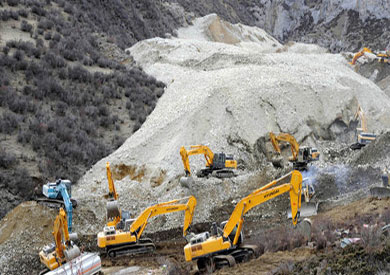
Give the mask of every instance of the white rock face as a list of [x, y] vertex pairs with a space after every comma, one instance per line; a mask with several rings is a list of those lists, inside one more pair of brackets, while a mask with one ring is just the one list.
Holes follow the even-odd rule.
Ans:
[[[206, 221], [210, 215], [211, 205], [221, 205], [223, 201], [233, 198], [239, 198], [253, 190], [253, 186], [247, 186], [245, 173], [234, 181], [234, 185], [214, 179], [206, 180], [189, 189], [179, 186], [178, 176], [184, 173], [179, 151], [180, 145], [207, 144], [215, 152], [231, 153], [248, 165], [252, 164], [256, 141], [268, 135], [269, 131], [293, 133], [297, 139], [313, 145], [316, 139], [334, 137], [340, 132], [336, 125], [349, 123], [359, 102], [367, 114], [369, 130], [379, 133], [384, 127], [390, 127], [390, 98], [372, 82], [354, 72], [342, 55], [329, 54], [318, 46], [299, 44], [283, 47], [261, 29], [225, 23], [213, 14], [196, 20], [194, 25], [178, 31], [178, 38], [168, 39], [157, 38], [141, 41], [129, 49], [137, 62], [148, 73], [167, 84], [167, 88], [153, 111], [139, 130], [132, 136], [115, 152], [97, 163], [79, 182], [72, 194], [82, 201], [87, 193], [91, 199], [102, 200], [93, 210], [100, 219], [104, 210], [102, 198], [108, 191], [105, 170], [105, 161], [110, 161], [112, 166], [123, 164], [142, 170], [142, 179], [136, 181], [126, 177], [116, 183], [122, 207], [138, 212], [148, 205], [191, 194], [198, 195], [198, 204], [196, 221]], [[192, 169], [203, 167], [205, 161], [199, 156], [190, 159]], [[162, 184], [153, 188], [150, 179], [162, 176]]]

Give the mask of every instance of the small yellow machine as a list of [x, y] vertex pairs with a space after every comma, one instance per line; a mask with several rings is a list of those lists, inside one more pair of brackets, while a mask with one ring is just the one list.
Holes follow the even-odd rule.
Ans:
[[40, 272], [40, 275], [45, 273], [63, 275], [72, 274], [87, 275], [98, 274], [101, 270], [101, 262], [100, 258], [96, 253], [80, 252], [80, 249], [72, 242], [77, 238], [77, 234], [68, 232], [67, 218], [64, 209], [60, 208], [59, 213], [55, 219], [53, 231], [52, 233], [54, 237], [55, 243], [44, 247], [42, 251], [39, 252], [40, 261], [46, 266], [46, 269]]
[[189, 150], [187, 151], [183, 145], [180, 149], [180, 153], [183, 163], [186, 176], [181, 178], [180, 182], [184, 184], [190, 184], [194, 182], [191, 176], [191, 171], [189, 161], [189, 156], [194, 155], [203, 154], [206, 160], [206, 168], [200, 170], [197, 174], [198, 177], [205, 177], [211, 175], [215, 177], [222, 178], [226, 178], [235, 176], [233, 169], [237, 169], [237, 162], [231, 155], [227, 155], [224, 153], [213, 153], [211, 149], [207, 146], [203, 145], [191, 145]]
[[300, 147], [298, 143], [295, 138], [291, 135], [286, 133], [281, 133], [277, 136], [272, 132], [270, 132], [270, 139], [274, 149], [279, 154], [281, 154], [281, 150], [279, 146], [279, 141], [282, 141], [290, 143], [292, 155], [288, 160], [293, 163], [293, 169], [302, 171], [307, 169], [308, 164], [313, 161], [318, 161], [320, 154], [316, 148], [305, 146]]
[[[99, 248], [106, 248], [107, 254], [111, 257], [128, 254], [138, 254], [151, 252], [155, 250], [155, 246], [151, 240], [147, 238], [141, 238], [149, 219], [155, 216], [163, 214], [181, 211], [185, 211], [184, 225], [183, 230], [183, 234], [185, 237], [192, 222], [195, 207], [197, 203], [195, 197], [191, 196], [190, 197], [174, 200], [167, 202], [154, 205], [147, 208], [135, 219], [126, 219], [122, 218], [119, 223], [109, 222], [104, 228], [103, 232], [99, 232], [97, 238]], [[180, 203], [178, 202], [188, 200], [186, 204]]]
[[[247, 245], [243, 244], [243, 234], [242, 230], [245, 214], [254, 207], [283, 194], [289, 191], [293, 225], [296, 225], [299, 217], [299, 211], [301, 204], [302, 180], [302, 174], [298, 171], [294, 170], [288, 174], [254, 191], [249, 195], [238, 202], [228, 221], [222, 223], [220, 228], [214, 222], [210, 233], [206, 232], [193, 236], [188, 244], [184, 248], [184, 252], [186, 261], [197, 260], [198, 269], [202, 271], [212, 272], [217, 268], [225, 266], [233, 266], [238, 262], [242, 262], [257, 255], [258, 248], [253, 245]], [[290, 182], [271, 188], [273, 186], [289, 177], [291, 177]]]

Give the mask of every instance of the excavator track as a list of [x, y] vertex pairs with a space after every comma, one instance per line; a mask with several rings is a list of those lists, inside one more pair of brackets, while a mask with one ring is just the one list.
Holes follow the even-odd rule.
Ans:
[[212, 176], [214, 177], [221, 178], [230, 178], [235, 176], [234, 172], [232, 170], [228, 169], [223, 169], [221, 170], [216, 170], [212, 172]]
[[[55, 199], [42, 198], [38, 198], [36, 199], [37, 203], [38, 203], [45, 206], [56, 209], [65, 208], [65, 204], [64, 204], [63, 200]], [[73, 199], [71, 199], [73, 209], [77, 207], [77, 201]]]
[[127, 243], [114, 246], [107, 247], [107, 255], [112, 258], [125, 255], [132, 255], [145, 254], [153, 252], [156, 248], [154, 244], [151, 239], [147, 238], [146, 238], [138, 240], [139, 241], [135, 243]]
[[47, 273], [51, 270], [47, 268], [44, 269], [39, 272], [39, 275], [42, 275]]
[[241, 263], [249, 261], [259, 256], [259, 248], [255, 245], [242, 245], [235, 249], [231, 250], [226, 254], [222, 254], [198, 259], [197, 264], [199, 272], [204, 273], [211, 273], [218, 269], [225, 267], [234, 267], [237, 263]]

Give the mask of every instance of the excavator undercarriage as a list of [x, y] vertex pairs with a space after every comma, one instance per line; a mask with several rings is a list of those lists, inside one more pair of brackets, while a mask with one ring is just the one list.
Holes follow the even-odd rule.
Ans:
[[151, 239], [147, 238], [141, 238], [143, 239], [139, 239], [137, 242], [129, 243], [123, 243], [118, 245], [114, 245], [106, 247], [106, 251], [108, 256], [112, 258], [124, 255], [133, 255], [146, 254], [154, 252], [156, 248], [155, 245]]

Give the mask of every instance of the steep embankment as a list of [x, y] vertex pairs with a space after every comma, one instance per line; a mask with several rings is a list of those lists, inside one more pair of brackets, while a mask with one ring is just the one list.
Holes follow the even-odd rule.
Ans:
[[[298, 140], [313, 145], [320, 139], [353, 142], [353, 129], [347, 128], [359, 102], [367, 113], [370, 129], [379, 133], [383, 127], [390, 127], [390, 99], [375, 84], [354, 72], [341, 55], [327, 54], [324, 49], [312, 45], [294, 44], [283, 47], [261, 29], [229, 24], [212, 15], [196, 20], [193, 26], [178, 31], [178, 38], [170, 39], [155, 38], [138, 43], [129, 50], [144, 70], [169, 85], [155, 108], [142, 127], [113, 154], [97, 163], [80, 181], [74, 195], [86, 204], [93, 201], [94, 211], [102, 224], [105, 211], [103, 196], [107, 191], [105, 168], [106, 160], [112, 163], [119, 193], [124, 195], [120, 199], [121, 206], [136, 213], [147, 205], [191, 194], [199, 199], [196, 222], [209, 221], [211, 217], [218, 218], [222, 209], [258, 186], [274, 176], [265, 174], [255, 177], [251, 169], [267, 166], [267, 147], [265, 139], [269, 131], [281, 131], [293, 133]], [[233, 153], [244, 170], [239, 177], [224, 181], [215, 179], [203, 180], [188, 188], [179, 185], [178, 178], [183, 170], [179, 152], [179, 146], [199, 143], [208, 144], [212, 150]], [[204, 165], [200, 157], [191, 159], [193, 170]], [[162, 224], [171, 225], [173, 221], [168, 218], [169, 223], [164, 220]]]

